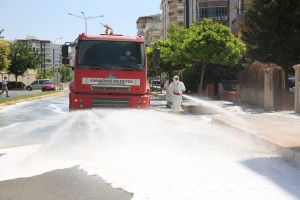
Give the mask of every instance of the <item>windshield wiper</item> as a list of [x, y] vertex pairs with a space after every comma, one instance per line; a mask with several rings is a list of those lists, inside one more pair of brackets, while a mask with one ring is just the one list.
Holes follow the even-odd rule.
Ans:
[[98, 63], [93, 63], [89, 64], [89, 66], [93, 66], [89, 68], [96, 69], [100, 69], [98, 68], [103, 69], [111, 69], [111, 65], [107, 65]]
[[123, 65], [123, 68], [121, 69], [126, 70], [143, 70], [144, 68], [142, 66], [138, 65]]

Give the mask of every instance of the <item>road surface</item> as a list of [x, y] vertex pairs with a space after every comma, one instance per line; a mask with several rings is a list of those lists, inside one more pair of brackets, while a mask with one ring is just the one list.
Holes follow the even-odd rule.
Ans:
[[165, 102], [153, 99], [150, 110], [102, 109], [68, 112], [68, 96], [61, 96], [27, 102], [7, 107], [0, 112], [0, 200], [17, 199], [28, 200], [53, 199], [82, 199], [86, 200], [95, 199], [170, 200], [194, 200], [205, 199], [216, 200], [223, 199], [238, 200], [243, 199], [268, 200], [293, 200], [300, 199], [300, 165], [287, 161], [269, 149], [252, 140], [245, 134], [225, 126], [213, 124], [209, 115], [191, 115], [187, 114], [179, 115], [172, 114], [170, 109], [165, 108]]

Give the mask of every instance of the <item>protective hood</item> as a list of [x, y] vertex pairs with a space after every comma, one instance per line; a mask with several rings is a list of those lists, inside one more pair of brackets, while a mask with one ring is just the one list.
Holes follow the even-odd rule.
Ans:
[[173, 77], [173, 82], [178, 83], [179, 83], [179, 77], [177, 75]]

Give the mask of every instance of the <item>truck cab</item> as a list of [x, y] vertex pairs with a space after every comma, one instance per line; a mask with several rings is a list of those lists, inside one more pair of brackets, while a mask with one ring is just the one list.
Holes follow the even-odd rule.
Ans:
[[149, 108], [150, 104], [150, 95], [148, 91], [147, 76], [147, 63], [145, 46], [143, 36], [132, 37], [117, 35], [92, 35], [80, 34], [75, 44], [76, 54], [74, 69], [74, 82], [69, 97], [70, 101], [69, 104], [70, 109], [79, 109], [103, 107], [145, 108]]

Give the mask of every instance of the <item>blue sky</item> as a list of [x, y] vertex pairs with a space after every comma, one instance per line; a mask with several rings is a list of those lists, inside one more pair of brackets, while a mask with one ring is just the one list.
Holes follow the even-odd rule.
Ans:
[[4, 29], [3, 35], [5, 40], [25, 39], [27, 35], [33, 35], [42, 40], [48, 40], [53, 41], [61, 37], [64, 38], [56, 41], [57, 44], [61, 44], [65, 42], [73, 42], [79, 34], [85, 32], [85, 20], [80, 18], [75, 17], [67, 14], [70, 13], [80, 16], [84, 16], [80, 13], [83, 11], [87, 17], [89, 16], [93, 17], [95, 16], [104, 15], [104, 17], [91, 19], [87, 19], [87, 30], [89, 34], [97, 34], [104, 33], [105, 29], [100, 23], [107, 24], [113, 28], [115, 33], [126, 35], [136, 35], [137, 31], [136, 24], [137, 19], [142, 16], [146, 16], [161, 13], [160, 6], [161, 0], [50, 0], [0, 0], [0, 30]]

